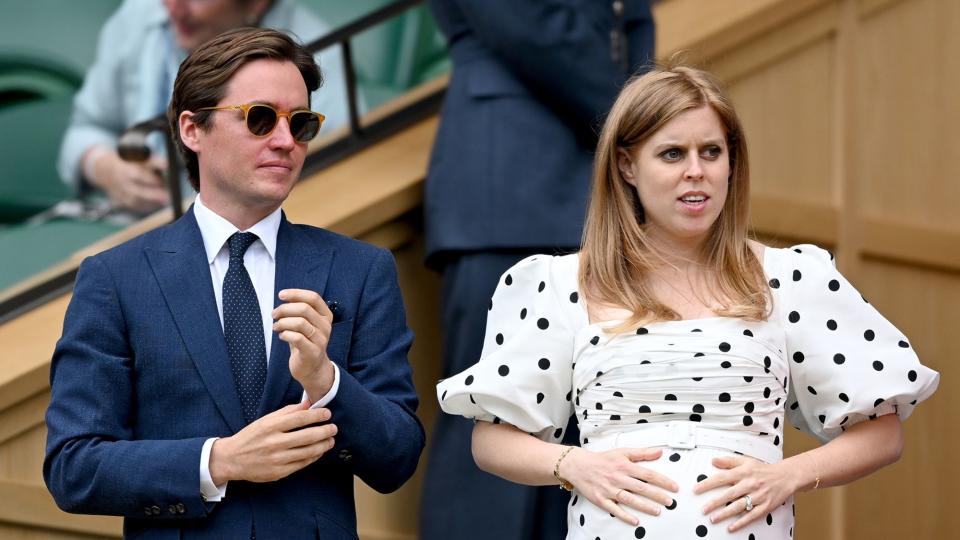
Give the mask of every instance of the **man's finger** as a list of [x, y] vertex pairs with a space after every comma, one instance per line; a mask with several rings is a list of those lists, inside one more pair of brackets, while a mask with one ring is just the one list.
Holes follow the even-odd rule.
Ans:
[[284, 289], [279, 292], [279, 298], [285, 302], [302, 302], [308, 304], [312, 307], [322, 316], [332, 320], [333, 316], [325, 301], [317, 292], [304, 289]]
[[134, 184], [139, 186], [156, 188], [163, 187], [165, 184], [164, 178], [155, 170], [143, 164], [130, 164], [133, 166], [131, 178]]
[[[281, 416], [271, 417], [271, 424], [275, 431], [282, 432], [286, 432], [312, 424], [329, 421], [332, 415], [329, 409], [320, 407], [315, 409], [298, 410], [294, 410]], [[297, 407], [310, 407], [307, 402], [294, 405]]]
[[322, 328], [313, 325], [307, 319], [300, 317], [285, 317], [277, 320], [272, 327], [273, 332], [281, 333], [285, 331], [290, 331], [300, 333], [310, 340], [314, 342], [314, 338], [320, 338], [323, 334]]
[[280, 305], [273, 310], [271, 314], [272, 318], [276, 321], [288, 318], [301, 318], [305, 319], [313, 326], [320, 330], [326, 330], [328, 334], [332, 324], [332, 314], [328, 317], [323, 315], [310, 304], [303, 302], [288, 302]]
[[289, 344], [291, 348], [294, 348], [302, 354], [315, 358], [320, 357], [324, 353], [325, 347], [325, 343], [323, 348], [309, 339], [304, 335], [296, 331], [286, 330], [278, 334], [279, 339]]
[[282, 447], [287, 450], [308, 447], [328, 439], [333, 438], [338, 432], [337, 425], [330, 423], [318, 425], [312, 425], [299, 430], [293, 431], [286, 434], [279, 440]]

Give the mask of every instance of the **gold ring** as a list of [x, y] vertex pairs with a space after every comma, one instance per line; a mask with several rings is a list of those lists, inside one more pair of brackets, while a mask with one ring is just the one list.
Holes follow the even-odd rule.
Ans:
[[316, 333], [317, 329], [316, 327], [311, 326], [312, 332], [307, 336], [308, 340], [312, 338], [312, 336]]

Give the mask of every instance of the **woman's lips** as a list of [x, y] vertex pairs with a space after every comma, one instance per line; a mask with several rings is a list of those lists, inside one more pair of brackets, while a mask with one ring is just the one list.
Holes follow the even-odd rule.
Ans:
[[705, 195], [698, 195], [692, 197], [685, 195], [677, 200], [684, 210], [690, 213], [700, 213], [704, 211], [710, 198]]

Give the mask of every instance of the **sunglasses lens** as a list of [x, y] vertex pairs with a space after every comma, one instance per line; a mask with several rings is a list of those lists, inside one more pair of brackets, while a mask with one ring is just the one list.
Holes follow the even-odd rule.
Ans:
[[293, 136], [298, 142], [306, 142], [311, 140], [318, 134], [321, 124], [317, 115], [309, 112], [295, 112], [290, 119], [290, 129]]
[[275, 127], [278, 119], [275, 111], [269, 107], [260, 105], [251, 106], [247, 114], [247, 126], [250, 132], [257, 136], [264, 136], [269, 134]]

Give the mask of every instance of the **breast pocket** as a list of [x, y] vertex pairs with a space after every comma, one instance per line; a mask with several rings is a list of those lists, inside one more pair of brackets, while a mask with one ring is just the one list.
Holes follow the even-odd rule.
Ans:
[[353, 319], [336, 322], [332, 325], [330, 338], [327, 347], [327, 354], [330, 359], [342, 367], [346, 367], [352, 338]]

